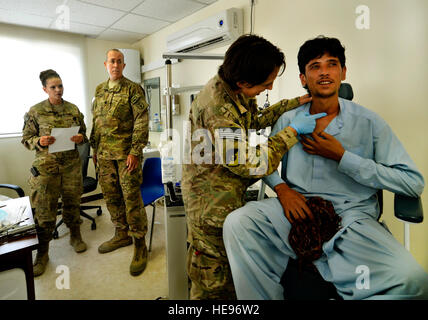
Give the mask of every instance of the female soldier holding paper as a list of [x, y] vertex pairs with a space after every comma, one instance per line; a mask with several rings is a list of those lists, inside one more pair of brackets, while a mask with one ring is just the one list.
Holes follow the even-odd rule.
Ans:
[[63, 220], [70, 229], [70, 243], [76, 252], [82, 252], [86, 250], [86, 245], [82, 240], [80, 232], [80, 197], [83, 190], [81, 164], [77, 148], [63, 152], [49, 153], [49, 146], [55, 142], [55, 138], [51, 134], [52, 128], [68, 128], [74, 126], [79, 126], [79, 133], [70, 139], [77, 144], [88, 142], [83, 116], [75, 105], [62, 99], [63, 91], [63, 85], [60, 76], [53, 70], [49, 69], [40, 73], [40, 78], [44, 90], [48, 95], [48, 99], [34, 105], [24, 117], [24, 123], [22, 143], [27, 149], [36, 151], [36, 155], [32, 165], [29, 182], [31, 189], [31, 203], [35, 211], [35, 219], [39, 245], [34, 266], [34, 276], [40, 276], [45, 270], [49, 258], [48, 253], [49, 245], [56, 223], [58, 200], [60, 196], [63, 206]]

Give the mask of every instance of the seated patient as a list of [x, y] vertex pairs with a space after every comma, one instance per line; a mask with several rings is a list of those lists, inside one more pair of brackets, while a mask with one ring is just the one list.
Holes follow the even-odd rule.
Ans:
[[[319, 36], [304, 43], [298, 54], [301, 84], [311, 93], [313, 100], [300, 108], [283, 114], [274, 127], [272, 135], [287, 126], [301, 112], [317, 113], [326, 112], [327, 116], [318, 120], [312, 136], [304, 138], [282, 158], [281, 178], [277, 172], [264, 179], [266, 183], [277, 192], [278, 197], [256, 202], [250, 202], [230, 214], [224, 223], [223, 236], [238, 299], [283, 299], [283, 290], [280, 280], [287, 266], [289, 258], [297, 258], [288, 241], [291, 224], [314, 217], [305, 203], [306, 198], [317, 196], [332, 202], [335, 211], [341, 218], [341, 227], [331, 239], [323, 244], [321, 257], [313, 262], [323, 278], [335, 285], [339, 295], [346, 299], [428, 299], [428, 275], [407, 250], [377, 221], [379, 210], [376, 193], [379, 188], [414, 197], [422, 195], [424, 181], [422, 176], [400, 142], [386, 122], [373, 112], [350, 101], [338, 98], [339, 87], [346, 74], [344, 48], [338, 39]], [[359, 282], [362, 268], [368, 272], [365, 286]]]

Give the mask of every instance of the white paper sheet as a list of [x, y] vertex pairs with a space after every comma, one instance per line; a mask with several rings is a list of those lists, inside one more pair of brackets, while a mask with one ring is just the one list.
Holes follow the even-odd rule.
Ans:
[[53, 144], [49, 145], [49, 153], [61, 152], [64, 151], [73, 150], [75, 146], [75, 142], [74, 142], [70, 140], [73, 136], [77, 135], [79, 130], [79, 126], [73, 126], [75, 127], [65, 128], [53, 128], [51, 131], [51, 136], [55, 137], [56, 140]]

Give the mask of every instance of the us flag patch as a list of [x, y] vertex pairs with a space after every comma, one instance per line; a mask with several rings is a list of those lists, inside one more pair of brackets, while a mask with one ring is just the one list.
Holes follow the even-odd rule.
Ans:
[[241, 128], [219, 128], [219, 138], [224, 139], [229, 139], [242, 141], [243, 139], [243, 134], [242, 136]]

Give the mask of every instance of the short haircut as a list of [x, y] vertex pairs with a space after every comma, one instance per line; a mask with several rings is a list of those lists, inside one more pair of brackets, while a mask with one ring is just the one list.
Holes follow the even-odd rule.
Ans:
[[330, 38], [321, 35], [313, 39], [307, 40], [300, 48], [298, 54], [298, 62], [299, 70], [301, 74], [305, 74], [305, 68], [308, 63], [312, 60], [320, 57], [327, 53], [334, 57], [338, 58], [340, 62], [342, 68], [345, 67], [346, 58], [345, 57], [345, 49], [337, 38]]
[[280, 75], [282, 74], [286, 67], [285, 56], [281, 50], [267, 40], [260, 36], [247, 34], [241, 36], [230, 46], [226, 52], [224, 62], [219, 68], [218, 73], [221, 78], [234, 90], [238, 89], [237, 82], [244, 81], [253, 86], [264, 83], [276, 67], [282, 68]]
[[46, 88], [46, 83], [48, 79], [53, 78], [57, 78], [61, 79], [58, 73], [55, 71], [51, 69], [50, 69], [40, 72], [39, 77], [40, 80], [44, 88], [45, 86]]
[[114, 48], [110, 49], [106, 52], [106, 59], [105, 61], [109, 60], [108, 59], [108, 53], [112, 51], [118, 52], [122, 54], [123, 60], [122, 62], [125, 63], [125, 58], [123, 52], [118, 49]]

